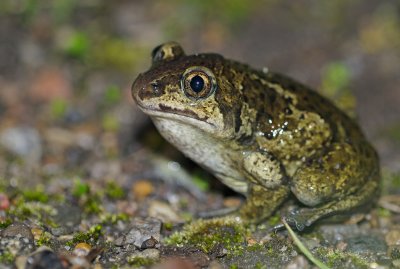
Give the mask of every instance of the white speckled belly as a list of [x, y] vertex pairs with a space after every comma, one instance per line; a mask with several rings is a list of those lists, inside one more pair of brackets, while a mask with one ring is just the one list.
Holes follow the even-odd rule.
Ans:
[[186, 124], [182, 124], [178, 121], [171, 120], [166, 118], [152, 117], [153, 121], [159, 131], [165, 139], [175, 146], [188, 157], [210, 171], [227, 186], [240, 193], [245, 194], [247, 193], [248, 185], [243, 176], [236, 170], [237, 164], [235, 164], [229, 156], [231, 156], [238, 153], [223, 147], [218, 141], [199, 129]]

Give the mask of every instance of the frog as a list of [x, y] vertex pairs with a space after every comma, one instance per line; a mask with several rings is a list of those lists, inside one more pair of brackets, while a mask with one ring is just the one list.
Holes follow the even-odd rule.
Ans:
[[150, 117], [161, 135], [185, 155], [229, 187], [244, 196], [245, 200], [233, 214], [248, 224], [259, 224], [266, 220], [289, 199], [293, 199], [301, 205], [285, 213], [284, 220], [300, 231], [327, 217], [354, 212], [371, 204], [379, 194], [380, 168], [378, 155], [356, 122], [331, 101], [314, 90], [287, 76], [267, 69], [257, 69], [215, 53], [202, 53], [187, 55], [179, 43], [171, 41], [157, 46], [152, 52], [152, 60], [150, 69], [138, 75], [131, 88], [133, 98], [139, 108]]

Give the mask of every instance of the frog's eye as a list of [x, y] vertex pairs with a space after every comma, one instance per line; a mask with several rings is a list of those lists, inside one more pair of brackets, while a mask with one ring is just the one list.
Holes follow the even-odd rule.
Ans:
[[217, 86], [215, 77], [212, 72], [208, 68], [202, 67], [196, 66], [198, 67], [192, 67], [187, 69], [184, 73], [181, 80], [181, 85], [182, 89], [187, 96], [191, 98], [197, 99], [206, 98], [212, 94], [215, 90]]

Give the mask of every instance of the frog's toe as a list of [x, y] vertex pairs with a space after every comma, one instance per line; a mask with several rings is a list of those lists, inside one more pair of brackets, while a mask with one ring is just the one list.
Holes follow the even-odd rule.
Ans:
[[284, 217], [284, 219], [291, 227], [295, 227], [298, 231], [303, 231], [305, 228], [310, 226], [313, 222], [311, 221], [312, 217], [313, 214], [312, 214], [311, 210], [303, 209], [298, 209], [291, 211], [288, 215]]

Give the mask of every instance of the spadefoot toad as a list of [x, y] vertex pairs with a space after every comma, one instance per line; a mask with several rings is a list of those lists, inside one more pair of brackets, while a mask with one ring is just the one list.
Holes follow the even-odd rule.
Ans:
[[311, 89], [281, 74], [253, 69], [247, 65], [227, 59], [217, 54], [204, 54], [186, 55], [180, 45], [174, 42], [169, 42], [155, 48], [152, 54], [152, 65], [149, 70], [139, 75], [132, 86], [133, 98], [144, 113], [148, 114], [161, 134], [187, 156], [209, 171], [225, 184], [246, 196], [246, 200], [236, 213], [246, 222], [257, 223], [269, 217], [292, 193], [305, 206], [286, 215], [287, 221], [301, 230], [323, 217], [351, 211], [369, 203], [377, 194], [380, 177], [378, 156], [356, 123], [330, 101]]

